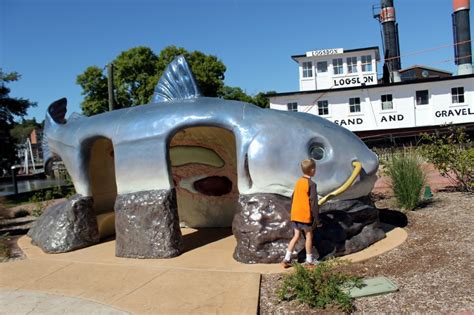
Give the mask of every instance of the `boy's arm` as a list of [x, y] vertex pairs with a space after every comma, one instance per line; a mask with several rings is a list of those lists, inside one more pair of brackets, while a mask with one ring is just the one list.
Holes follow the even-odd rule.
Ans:
[[313, 227], [316, 227], [320, 225], [319, 216], [319, 212], [318, 197], [316, 184], [312, 181], [310, 181], [310, 198], [309, 196], [311, 212], [313, 219]]

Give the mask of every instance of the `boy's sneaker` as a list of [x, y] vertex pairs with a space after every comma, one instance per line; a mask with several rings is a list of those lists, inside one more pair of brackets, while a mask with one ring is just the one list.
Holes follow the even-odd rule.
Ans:
[[310, 262], [306, 261], [303, 264], [303, 266], [309, 268], [313, 268], [317, 266], [317, 264], [318, 266], [320, 262], [318, 260], [314, 260]]
[[292, 266], [291, 261], [287, 260], [284, 259], [281, 263], [282, 267], [286, 269], [291, 267]]

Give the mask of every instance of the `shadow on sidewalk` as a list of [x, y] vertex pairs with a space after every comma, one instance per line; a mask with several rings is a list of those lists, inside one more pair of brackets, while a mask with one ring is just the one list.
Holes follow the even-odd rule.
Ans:
[[232, 235], [232, 228], [200, 228], [195, 231], [188, 234], [182, 236], [184, 248], [184, 252], [187, 252], [222, 239]]

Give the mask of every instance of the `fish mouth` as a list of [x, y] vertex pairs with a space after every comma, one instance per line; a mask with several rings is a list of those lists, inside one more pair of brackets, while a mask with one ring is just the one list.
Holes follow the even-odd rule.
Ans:
[[369, 175], [362, 171], [360, 175], [354, 182], [351, 187], [347, 189], [347, 190], [337, 197], [335, 199], [343, 200], [356, 199], [369, 195], [373, 189], [373, 188], [378, 177], [375, 173]]

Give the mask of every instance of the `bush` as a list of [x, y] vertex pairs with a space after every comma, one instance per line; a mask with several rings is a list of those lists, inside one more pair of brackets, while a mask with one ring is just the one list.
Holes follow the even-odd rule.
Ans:
[[282, 287], [278, 291], [279, 298], [282, 300], [297, 300], [314, 308], [325, 308], [330, 305], [335, 306], [345, 312], [349, 312], [353, 310], [353, 298], [348, 294], [350, 288], [363, 286], [362, 279], [357, 277], [347, 275], [336, 271], [335, 267], [342, 263], [332, 260], [323, 262], [311, 269], [307, 269], [300, 264], [294, 264], [295, 271], [284, 276]]
[[419, 204], [421, 192], [425, 182], [425, 175], [421, 167], [422, 162], [420, 157], [416, 153], [409, 151], [394, 154], [389, 160], [384, 162], [384, 173], [390, 178], [393, 191], [399, 207], [408, 210], [413, 210]]
[[423, 157], [437, 168], [441, 175], [447, 178], [462, 191], [470, 192], [474, 192], [474, 148], [471, 147], [471, 142], [463, 128], [449, 127], [449, 133], [443, 135], [437, 134], [429, 135], [424, 133], [423, 139], [429, 143], [421, 146], [421, 153]]

